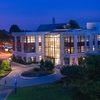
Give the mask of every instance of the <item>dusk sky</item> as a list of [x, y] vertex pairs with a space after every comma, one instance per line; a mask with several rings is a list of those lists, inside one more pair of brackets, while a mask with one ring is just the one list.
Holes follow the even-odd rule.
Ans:
[[56, 21], [56, 23], [66, 23], [71, 19], [72, 19], [78, 22], [80, 26], [85, 28], [86, 22], [89, 21], [100, 21], [100, 0], [0, 0], [0, 29], [4, 29], [8, 31], [12, 24], [14, 24], [18, 25], [20, 29], [24, 30], [28, 29], [29, 30], [34, 30], [41, 24], [53, 23], [52, 22], [52, 17], [55, 17]]

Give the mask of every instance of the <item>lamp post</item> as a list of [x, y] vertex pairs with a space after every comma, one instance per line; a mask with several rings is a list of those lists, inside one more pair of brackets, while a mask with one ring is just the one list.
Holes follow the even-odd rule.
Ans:
[[14, 79], [15, 87], [15, 95], [17, 92], [17, 79]]

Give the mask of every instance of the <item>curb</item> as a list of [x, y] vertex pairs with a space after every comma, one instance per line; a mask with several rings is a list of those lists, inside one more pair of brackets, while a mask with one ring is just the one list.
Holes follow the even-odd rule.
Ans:
[[21, 76], [22, 73], [19, 74], [19, 77], [23, 79], [31, 79], [42, 78], [52, 76], [56, 74], [57, 74], [56, 70], [53, 74], [45, 76], [39, 77], [27, 77]]

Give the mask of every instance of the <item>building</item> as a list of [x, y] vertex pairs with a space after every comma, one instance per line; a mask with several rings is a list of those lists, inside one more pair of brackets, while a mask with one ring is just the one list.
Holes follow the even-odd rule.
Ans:
[[[81, 64], [82, 60], [84, 60], [84, 57], [86, 53], [93, 53], [98, 54], [100, 51], [100, 31], [98, 30], [93, 30], [93, 29], [89, 27], [89, 29], [84, 29], [86, 30], [80, 29], [73, 30], [69, 29], [57, 29], [47, 32], [15, 32], [13, 33], [14, 39], [14, 44], [13, 46], [14, 50], [13, 55], [17, 57], [21, 57], [25, 62], [38, 61], [39, 61], [43, 58], [44, 59], [48, 59], [52, 61], [55, 65], [60, 65], [58, 64], [64, 65], [68, 65]], [[93, 23], [92, 24], [93, 26]]]

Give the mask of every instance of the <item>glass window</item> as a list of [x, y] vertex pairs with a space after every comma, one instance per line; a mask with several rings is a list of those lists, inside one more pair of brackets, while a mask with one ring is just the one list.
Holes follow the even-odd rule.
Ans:
[[64, 64], [66, 64], [64, 65], [69, 64], [69, 58], [68, 57], [64, 57]]
[[41, 61], [42, 60], [42, 56], [39, 56], [39, 61]]
[[42, 36], [38, 36], [38, 41], [41, 42], [42, 42]]

